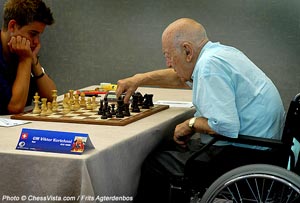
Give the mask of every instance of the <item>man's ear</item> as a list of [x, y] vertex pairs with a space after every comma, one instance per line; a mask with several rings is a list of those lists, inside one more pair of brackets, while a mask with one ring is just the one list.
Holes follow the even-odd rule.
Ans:
[[8, 31], [12, 32], [11, 33], [15, 32], [16, 27], [17, 29], [17, 24], [16, 20], [13, 20], [13, 19], [9, 21], [8, 24]]
[[193, 54], [193, 50], [191, 44], [190, 44], [186, 42], [182, 44], [184, 45], [183, 46], [184, 52], [186, 56], [186, 61], [189, 62], [192, 60]]

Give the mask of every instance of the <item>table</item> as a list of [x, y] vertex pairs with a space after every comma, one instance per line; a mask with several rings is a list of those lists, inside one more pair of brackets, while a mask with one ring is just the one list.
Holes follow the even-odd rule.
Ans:
[[[194, 108], [170, 107], [170, 108], [125, 126], [87, 125], [81, 124], [49, 122], [34, 121], [28, 124], [14, 127], [0, 127], [1, 132], [0, 135], [1, 140], [0, 145], [0, 200], [5, 203], [5, 198], [11, 200], [15, 198], [15, 202], [21, 201], [22, 197], [28, 202], [31, 200], [36, 200], [40, 202], [47, 202], [47, 198], [60, 202], [97, 202], [95, 198], [111, 198], [122, 197], [122, 200], [113, 199], [102, 202], [123, 202], [133, 197], [136, 191], [140, 173], [140, 168], [144, 159], [149, 153], [165, 136], [170, 135], [176, 124], [193, 116], [194, 112]], [[88, 133], [95, 149], [87, 150], [81, 155], [15, 150], [22, 128], [27, 128], [62, 131], [84, 133]], [[191, 90], [185, 90], [143, 87], [138, 89], [141, 93], [149, 93], [154, 94], [154, 100], [192, 101], [192, 95]]]

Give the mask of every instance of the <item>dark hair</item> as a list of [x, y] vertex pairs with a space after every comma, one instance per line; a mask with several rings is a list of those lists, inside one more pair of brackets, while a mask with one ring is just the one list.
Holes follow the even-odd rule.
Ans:
[[3, 22], [3, 28], [5, 31], [8, 27], [8, 24], [10, 20], [14, 19], [20, 27], [22, 27], [31, 23], [35, 21], [41, 22], [47, 24], [45, 25], [50, 25], [54, 23], [54, 20], [50, 8], [46, 6], [44, 2], [41, 0], [9, 0], [5, 3], [4, 7]]

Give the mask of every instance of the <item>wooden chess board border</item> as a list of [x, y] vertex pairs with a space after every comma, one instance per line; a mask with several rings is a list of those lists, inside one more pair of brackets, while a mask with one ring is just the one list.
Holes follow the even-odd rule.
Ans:
[[[155, 106], [135, 114], [128, 117], [120, 118], [121, 119], [116, 118], [99, 120], [89, 119], [82, 119], [62, 118], [56, 118], [45, 116], [39, 116], [41, 115], [34, 116], [30, 116], [26, 115], [27, 113], [18, 114], [14, 115], [11, 116], [11, 119], [24, 120], [38, 121], [55, 122], [73, 123], [82, 124], [106, 125], [119, 126], [123, 126], [149, 116], [161, 111], [169, 108], [169, 105], [155, 105]], [[100, 114], [99, 117], [101, 116]]]

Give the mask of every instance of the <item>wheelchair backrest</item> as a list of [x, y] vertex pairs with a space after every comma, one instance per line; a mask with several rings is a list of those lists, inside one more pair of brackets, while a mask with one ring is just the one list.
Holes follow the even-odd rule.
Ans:
[[286, 116], [285, 126], [284, 127], [282, 138], [283, 143], [290, 145], [292, 144], [294, 137], [299, 143], [300, 141], [300, 93], [298, 93], [291, 102]]

